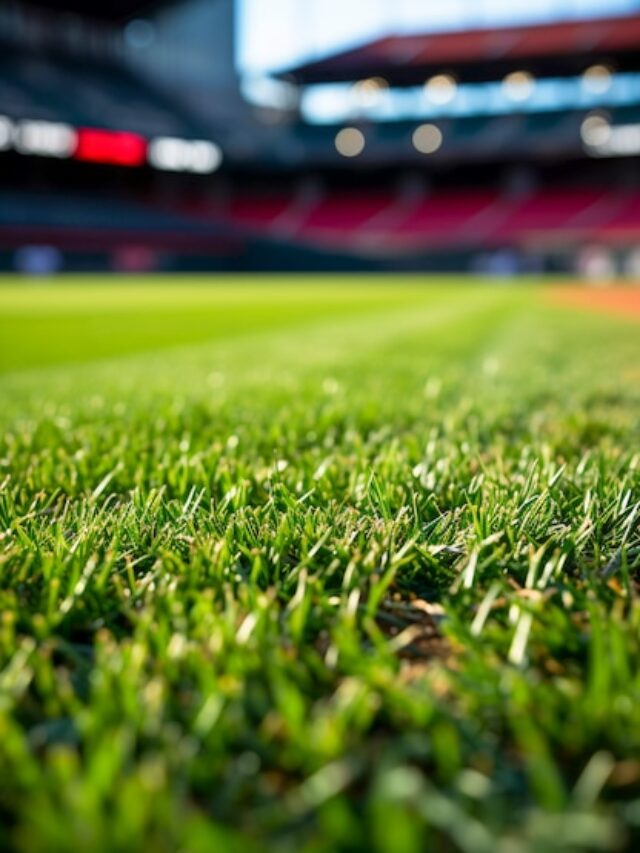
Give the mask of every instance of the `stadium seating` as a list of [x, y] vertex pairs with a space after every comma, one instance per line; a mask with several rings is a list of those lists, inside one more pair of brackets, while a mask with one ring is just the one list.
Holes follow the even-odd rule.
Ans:
[[62, 205], [60, 195], [43, 192], [14, 192], [0, 191], [0, 247], [33, 243], [43, 243], [71, 249], [107, 250], [116, 245], [120, 247], [142, 245], [159, 249], [193, 251], [214, 249], [220, 239], [227, 237], [224, 227], [201, 223], [197, 224], [185, 216], [125, 198], [98, 198], [92, 195], [67, 194]]
[[547, 188], [520, 195], [490, 191], [466, 190], [439, 192], [414, 199], [383, 192], [358, 194], [334, 191], [303, 204], [295, 195], [244, 196], [236, 198], [225, 207], [200, 208], [194, 215], [228, 223], [252, 235], [282, 239], [294, 238], [303, 243], [339, 249], [362, 249], [368, 244], [377, 249], [418, 251], [422, 249], [460, 246], [492, 247], [590, 240], [612, 241], [640, 234], [640, 193], [588, 188]]
[[246, 198], [237, 198], [232, 200], [228, 213], [230, 218], [240, 225], [250, 227], [263, 227], [269, 229], [273, 228], [278, 219], [290, 206], [292, 202], [288, 196], [280, 194], [275, 196], [257, 196]]
[[493, 242], [504, 243], [522, 240], [559, 231], [566, 232], [582, 232], [592, 224], [603, 221], [612, 202], [611, 194], [595, 190], [556, 190], [552, 189], [529, 195], [509, 206], [509, 217], [491, 235]]
[[489, 190], [438, 191], [418, 197], [399, 193], [330, 191], [323, 195], [299, 193], [242, 194], [227, 200], [188, 203], [179, 208], [171, 201], [164, 206], [156, 200], [137, 201], [68, 195], [63, 206], [56, 194], [13, 192], [0, 194], [0, 240], [6, 244], [16, 239], [43, 239], [56, 244], [86, 243], [103, 245], [123, 241], [153, 245], [206, 247], [212, 237], [221, 235], [242, 240], [260, 239], [336, 252], [368, 255], [418, 253], [439, 250], [533, 247], [547, 248], [591, 242], [628, 244], [640, 235], [640, 191], [548, 188], [518, 195]]

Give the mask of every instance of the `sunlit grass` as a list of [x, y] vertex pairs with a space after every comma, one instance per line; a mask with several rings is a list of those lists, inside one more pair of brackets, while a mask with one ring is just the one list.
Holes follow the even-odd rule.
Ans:
[[619, 850], [633, 847], [640, 824], [640, 610], [636, 593], [640, 556], [640, 327], [635, 321], [555, 307], [542, 289], [447, 282], [318, 280], [132, 283], [81, 281], [49, 286], [0, 284], [0, 578], [0, 846], [21, 850], [237, 850], [512, 851]]

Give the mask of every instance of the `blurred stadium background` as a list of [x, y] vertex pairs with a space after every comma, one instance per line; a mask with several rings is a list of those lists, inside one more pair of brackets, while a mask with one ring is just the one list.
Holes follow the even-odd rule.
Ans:
[[640, 0], [451, 0], [444, 4], [404, 0], [168, 0], [163, 2], [54, 0], [28, 3], [0, 2], [0, 269], [45, 273], [61, 270], [449, 270], [511, 275], [518, 272], [569, 272], [595, 279], [640, 278]]

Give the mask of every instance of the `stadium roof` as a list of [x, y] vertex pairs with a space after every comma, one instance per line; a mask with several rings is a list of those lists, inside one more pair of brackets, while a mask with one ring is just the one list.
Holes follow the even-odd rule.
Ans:
[[525, 26], [518, 26], [416, 35], [400, 35], [385, 37], [326, 58], [283, 71], [279, 76], [303, 84], [351, 81], [381, 75], [394, 85], [410, 85], [424, 81], [425, 77], [444, 70], [454, 71], [461, 81], [479, 81], [495, 79], [516, 68], [524, 67], [533, 74], [560, 76], [577, 74], [599, 57], [615, 58], [617, 69], [626, 70], [640, 68], [640, 15]]

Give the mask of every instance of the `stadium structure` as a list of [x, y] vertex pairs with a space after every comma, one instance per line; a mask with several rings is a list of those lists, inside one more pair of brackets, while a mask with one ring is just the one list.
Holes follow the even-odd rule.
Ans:
[[640, 231], [640, 50], [640, 4], [625, 4], [623, 12], [541, 22], [458, 27], [423, 33], [382, 33], [351, 46], [278, 68], [258, 79], [246, 76], [237, 61], [237, 5], [230, 0], [94, 3], [56, 2], [0, 3], [0, 263], [4, 269], [61, 266], [71, 269], [440, 269], [506, 272], [549, 270], [637, 274]]

